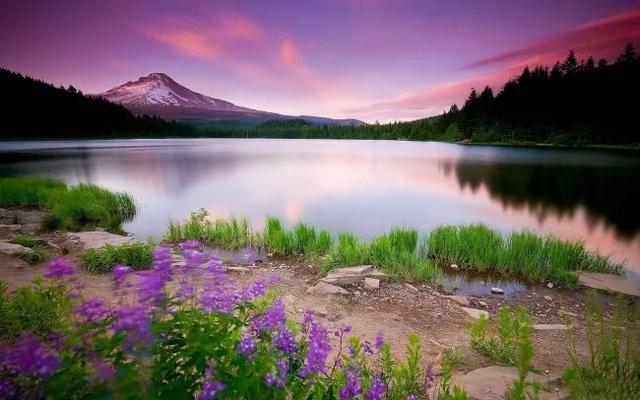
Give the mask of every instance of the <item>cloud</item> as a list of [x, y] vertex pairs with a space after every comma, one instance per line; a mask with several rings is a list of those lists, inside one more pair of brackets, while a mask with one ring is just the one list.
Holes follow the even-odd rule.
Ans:
[[611, 58], [621, 52], [624, 45], [629, 42], [638, 42], [640, 38], [640, 10], [632, 10], [592, 21], [585, 24], [523, 47], [491, 56], [477, 61], [467, 65], [466, 68], [482, 67], [510, 62], [525, 58], [536, 58], [540, 64], [551, 63], [565, 56], [570, 49], [574, 49], [579, 56], [585, 57], [589, 56]]
[[188, 56], [203, 59], [211, 59], [220, 55], [221, 49], [217, 42], [208, 36], [195, 31], [176, 28], [177, 29], [150, 29], [147, 33], [153, 39], [168, 46], [179, 53]]
[[300, 68], [303, 64], [302, 59], [293, 41], [291, 40], [285, 40], [281, 45], [280, 52], [280, 56], [282, 60], [288, 67], [293, 68]]

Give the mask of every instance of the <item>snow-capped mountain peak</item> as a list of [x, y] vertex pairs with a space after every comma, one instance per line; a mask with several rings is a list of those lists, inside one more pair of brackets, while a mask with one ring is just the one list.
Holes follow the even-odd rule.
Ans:
[[135, 81], [131, 81], [109, 90], [99, 95], [110, 101], [132, 107], [139, 108], [152, 106], [155, 107], [159, 106], [189, 108], [195, 108], [204, 110], [219, 111], [250, 111], [249, 109], [236, 106], [230, 102], [206, 96], [191, 90], [181, 85], [164, 73], [156, 72], [140, 78]]

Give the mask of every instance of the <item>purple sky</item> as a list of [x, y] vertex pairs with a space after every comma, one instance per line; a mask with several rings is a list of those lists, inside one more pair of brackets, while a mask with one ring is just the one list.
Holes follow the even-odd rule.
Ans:
[[164, 72], [191, 89], [244, 106], [288, 114], [310, 114], [384, 121], [413, 119], [438, 113], [454, 102], [462, 102], [471, 88], [490, 84], [496, 89], [525, 64], [548, 64], [565, 56], [570, 48], [576, 49], [578, 56], [615, 57], [627, 41], [640, 42], [640, 0], [437, 1], [371, 0], [283, 1], [244, 1], [76, 0], [56, 1], [0, 0], [0, 66], [59, 84], [72, 84], [87, 93], [97, 93], [152, 72]]

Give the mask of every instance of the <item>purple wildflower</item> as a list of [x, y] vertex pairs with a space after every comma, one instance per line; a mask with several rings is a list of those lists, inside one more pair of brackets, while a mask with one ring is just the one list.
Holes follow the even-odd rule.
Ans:
[[364, 341], [361, 346], [364, 352], [370, 354], [374, 354], [372, 347], [371, 349], [371, 345], [368, 341]]
[[51, 279], [60, 279], [66, 276], [75, 275], [75, 269], [72, 264], [69, 263], [69, 261], [62, 257], [58, 257], [52, 261], [47, 265], [47, 270], [44, 277]]
[[224, 384], [213, 379], [213, 372], [210, 367], [206, 369], [205, 376], [205, 381], [202, 388], [202, 391], [199, 397], [199, 400], [215, 400], [219, 392], [223, 390], [225, 386]]
[[146, 341], [151, 339], [150, 332], [150, 321], [144, 308], [140, 306], [127, 306], [120, 308], [117, 312], [117, 320], [111, 325], [111, 329], [115, 331], [120, 331], [127, 332], [129, 344], [132, 344], [134, 340]]
[[381, 377], [378, 375], [371, 379], [369, 385], [369, 389], [365, 397], [366, 400], [384, 400], [384, 394], [386, 390], [386, 386]]
[[113, 367], [102, 358], [97, 357], [92, 360], [92, 365], [98, 379], [102, 381], [108, 381], [112, 379], [115, 374]]
[[241, 336], [241, 339], [239, 345], [239, 352], [246, 356], [250, 356], [256, 349], [256, 345], [254, 337], [250, 332], [244, 331]]
[[190, 250], [199, 250], [203, 248], [203, 243], [197, 240], [188, 240], [190, 241], [185, 241], [179, 244], [179, 246], [183, 251]]
[[362, 394], [362, 386], [361, 388], [362, 379], [359, 374], [358, 369], [350, 367], [345, 370], [345, 383], [343, 387], [339, 390], [339, 396], [341, 400], [348, 400], [356, 398]]
[[309, 342], [305, 366], [301, 369], [300, 374], [301, 376], [305, 376], [311, 373], [320, 373], [325, 371], [326, 359], [331, 349], [325, 328], [315, 322], [311, 322], [309, 332]]
[[382, 332], [380, 332], [376, 335], [375, 340], [375, 347], [379, 350], [385, 345], [384, 336]]
[[167, 246], [158, 246], [153, 252], [153, 259], [154, 271], [156, 272], [166, 281], [170, 280], [171, 276], [171, 267], [172, 263], [171, 252], [171, 248]]
[[118, 290], [124, 286], [126, 278], [131, 270], [131, 268], [127, 266], [121, 265], [117, 265], [113, 267], [112, 273], [112, 277], [115, 289]]
[[313, 322], [314, 314], [312, 310], [307, 309], [304, 313], [303, 317], [302, 328], [302, 332], [306, 334], [308, 331], [310, 327]]
[[284, 305], [280, 300], [275, 300], [272, 304], [265, 312], [262, 316], [255, 319], [252, 324], [253, 329], [257, 331], [268, 331], [280, 326], [283, 326], [286, 320], [285, 310]]
[[433, 373], [433, 369], [431, 368], [429, 368], [426, 373], [425, 380], [427, 384], [428, 385], [429, 385], [434, 382], [435, 378]]
[[271, 387], [275, 386], [277, 380], [276, 376], [272, 373], [268, 373], [264, 375], [264, 381], [267, 387]]
[[292, 354], [297, 351], [297, 347], [295, 339], [295, 334], [289, 330], [285, 327], [283, 327], [273, 335], [273, 343], [276, 348], [280, 351], [286, 354]]
[[164, 287], [166, 282], [162, 274], [155, 270], [147, 271], [139, 273], [138, 290], [138, 299], [141, 304], [158, 304], [164, 296]]
[[105, 308], [104, 304], [101, 300], [97, 299], [92, 299], [87, 301], [86, 301], [75, 307], [74, 311], [83, 318], [86, 323], [92, 323], [101, 321], [105, 318], [109, 316], [109, 311]]
[[410, 395], [406, 397], [406, 400], [416, 400], [416, 396], [414, 395]]
[[[0, 352], [0, 375], [5, 373], [25, 375], [33, 375], [42, 378], [47, 378], [60, 368], [60, 362], [57, 356], [51, 352], [47, 351], [36, 336], [31, 335], [27, 335], [21, 337], [11, 345], [4, 347]], [[3, 389], [8, 391], [8, 387]]]
[[200, 303], [202, 308], [207, 312], [215, 311], [220, 313], [227, 314], [231, 312], [235, 303], [236, 296], [226, 284], [227, 278], [223, 264], [218, 257], [212, 256], [207, 264], [207, 277], [202, 295], [200, 297]]

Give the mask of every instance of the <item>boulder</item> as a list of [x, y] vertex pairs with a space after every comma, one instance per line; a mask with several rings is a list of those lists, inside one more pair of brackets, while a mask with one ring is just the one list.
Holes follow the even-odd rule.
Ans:
[[310, 287], [307, 291], [308, 294], [327, 295], [339, 294], [342, 295], [348, 295], [349, 293], [348, 291], [338, 286], [337, 286], [321, 281], [314, 286]]
[[27, 254], [35, 253], [33, 249], [18, 244], [14, 244], [4, 240], [0, 241], [0, 253], [10, 255], [12, 256], [20, 253]]
[[84, 232], [76, 232], [67, 234], [69, 239], [77, 241], [81, 243], [85, 249], [98, 249], [108, 244], [114, 246], [131, 243], [135, 241], [134, 236], [127, 236], [119, 235], [103, 231], [88, 231]]
[[500, 288], [494, 287], [492, 287], [491, 290], [492, 293], [497, 294], [504, 294], [504, 290]]
[[621, 293], [637, 297], [640, 297], [640, 283], [633, 282], [613, 274], [609, 274], [589, 272], [580, 272], [578, 276], [578, 281], [581, 285], [611, 292]]
[[461, 307], [461, 309], [474, 319], [479, 319], [483, 314], [487, 320], [488, 318], [489, 320], [489, 314], [487, 311], [473, 308], [465, 307]]
[[368, 278], [368, 277], [364, 279], [364, 288], [367, 290], [374, 290], [379, 289], [380, 284], [380, 280], [373, 278]]
[[465, 307], [470, 305], [470, 302], [468, 298], [464, 296], [456, 295], [451, 295], [449, 296], [443, 296], [446, 298], [451, 300], [460, 305]]

